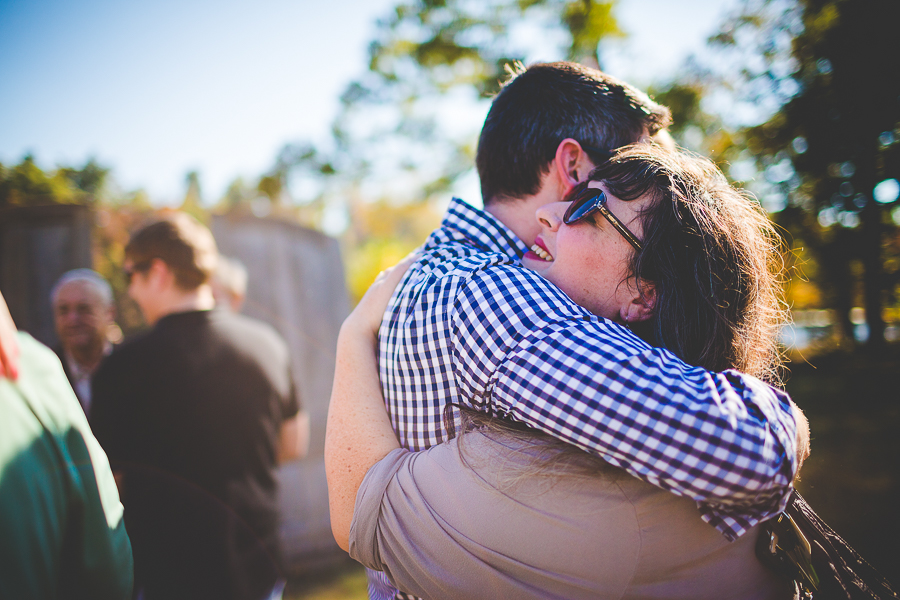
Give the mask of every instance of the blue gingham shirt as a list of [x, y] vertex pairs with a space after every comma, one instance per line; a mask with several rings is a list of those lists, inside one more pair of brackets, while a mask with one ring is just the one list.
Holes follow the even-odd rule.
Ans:
[[619, 325], [589, 313], [540, 276], [520, 266], [519, 258], [528, 249], [510, 230], [488, 214], [454, 198], [441, 227], [432, 234], [393, 295], [379, 331], [379, 369], [387, 409], [401, 445], [416, 452], [448, 439], [442, 418], [446, 404], [457, 403], [522, 422], [594, 454], [647, 482], [697, 501], [702, 517], [730, 540], [784, 508], [795, 470], [796, 425], [786, 394], [736, 371], [715, 373], [687, 365], [667, 350], [652, 347]]

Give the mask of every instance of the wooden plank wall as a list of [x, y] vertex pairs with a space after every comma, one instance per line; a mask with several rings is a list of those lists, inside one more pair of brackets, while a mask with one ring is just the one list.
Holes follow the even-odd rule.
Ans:
[[0, 288], [18, 328], [29, 333], [44, 344], [53, 347], [59, 342], [55, 332], [50, 296], [53, 285], [64, 272], [76, 268], [92, 268], [91, 241], [93, 213], [89, 207], [81, 205], [46, 205], [42, 206], [8, 207], [0, 210]]

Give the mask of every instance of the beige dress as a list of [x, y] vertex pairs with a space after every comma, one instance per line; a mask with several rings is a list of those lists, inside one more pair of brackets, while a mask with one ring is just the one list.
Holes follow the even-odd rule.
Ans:
[[793, 597], [793, 586], [766, 570], [753, 555], [757, 528], [732, 543], [700, 518], [694, 501], [669, 493], [612, 468], [589, 476], [566, 466], [535, 471], [535, 464], [555, 464], [552, 459], [536, 460], [534, 447], [505, 434], [465, 433], [461, 459], [456, 440], [415, 453], [398, 448], [369, 471], [358, 493], [350, 536], [350, 555], [368, 567], [383, 571], [400, 589], [423, 598], [472, 599], [584, 598], [673, 599], [776, 599]]

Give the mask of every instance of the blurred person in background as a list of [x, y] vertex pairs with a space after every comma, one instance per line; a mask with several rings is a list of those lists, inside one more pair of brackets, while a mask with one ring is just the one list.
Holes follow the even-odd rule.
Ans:
[[243, 263], [236, 259], [220, 255], [219, 260], [211, 281], [212, 290], [216, 306], [220, 306], [236, 313], [240, 312], [246, 297], [248, 277], [247, 270]]
[[93, 427], [119, 479], [135, 556], [135, 590], [142, 600], [164, 599], [256, 600], [280, 597], [284, 582], [278, 527], [276, 465], [305, 454], [309, 426], [292, 377], [287, 345], [269, 325], [215, 307], [210, 282], [219, 255], [210, 230], [185, 213], [174, 213], [135, 232], [126, 246], [124, 268], [129, 280], [129, 292], [152, 329], [143, 336], [125, 342], [104, 360], [94, 378]]
[[86, 415], [90, 418], [91, 398], [91, 379], [103, 358], [112, 352], [113, 341], [118, 341], [122, 334], [114, 322], [115, 310], [112, 290], [109, 284], [100, 274], [90, 269], [82, 268], [69, 271], [62, 275], [50, 292], [56, 331], [60, 344], [55, 350], [61, 361], [66, 375]]
[[79, 598], [103, 600], [126, 600], [131, 597], [133, 570], [131, 547], [123, 520], [123, 509], [106, 455], [91, 432], [85, 416], [55, 354], [25, 333], [17, 334], [4, 301], [0, 295], [0, 359], [3, 374], [14, 378], [0, 377], [0, 599], [39, 600], [58, 598]]

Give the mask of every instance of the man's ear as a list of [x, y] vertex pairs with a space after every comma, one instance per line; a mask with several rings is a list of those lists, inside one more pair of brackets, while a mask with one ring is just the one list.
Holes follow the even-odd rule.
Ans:
[[150, 284], [159, 287], [163, 287], [168, 284], [170, 280], [174, 282], [174, 275], [166, 263], [161, 258], [153, 258], [147, 272], [148, 281], [153, 282]]
[[625, 323], [633, 323], [645, 321], [651, 318], [655, 313], [657, 298], [657, 294], [655, 286], [652, 282], [642, 281], [640, 291], [634, 286], [632, 281], [630, 288], [634, 289], [634, 294], [630, 301], [621, 307], [621, 312], [620, 316]]
[[554, 161], [558, 176], [566, 194], [576, 185], [585, 179], [595, 166], [577, 140], [566, 138], [558, 145]]

